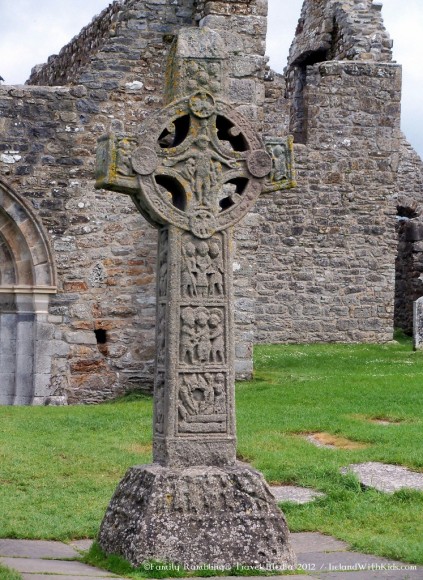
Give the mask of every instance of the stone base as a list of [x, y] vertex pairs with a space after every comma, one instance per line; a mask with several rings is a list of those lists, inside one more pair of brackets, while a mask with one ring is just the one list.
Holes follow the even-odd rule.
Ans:
[[210, 467], [192, 467], [175, 469], [154, 465], [131, 467], [119, 485], [110, 503], [102, 523], [99, 535], [99, 545], [105, 553], [119, 555], [135, 566], [150, 560], [172, 563], [190, 568], [203, 565], [228, 568], [237, 566], [268, 567], [275, 569], [284, 569], [295, 565], [295, 557], [289, 543], [289, 534], [285, 519], [261, 474], [242, 464], [224, 468]]

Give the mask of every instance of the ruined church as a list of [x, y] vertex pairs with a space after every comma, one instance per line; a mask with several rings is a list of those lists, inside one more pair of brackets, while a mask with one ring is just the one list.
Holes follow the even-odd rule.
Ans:
[[[155, 339], [157, 244], [157, 231], [142, 218], [128, 195], [96, 188], [96, 141], [111, 132], [123, 136], [116, 149], [121, 174], [109, 177], [130, 184], [135, 177], [125, 160], [137, 139], [137, 127], [160, 107], [168, 80], [164, 65], [181, 28], [194, 27], [216, 31], [225, 39], [227, 84], [220, 87], [214, 61], [189, 69], [184, 80], [187, 93], [200, 85], [206, 93], [218, 90], [261, 137], [273, 160], [272, 177], [251, 213], [246, 216], [236, 234], [234, 272], [236, 340], [236, 371], [239, 378], [252, 376], [252, 346], [257, 343], [382, 342], [392, 340], [394, 327], [411, 330], [413, 301], [423, 295], [423, 163], [400, 131], [401, 65], [392, 60], [392, 42], [382, 23], [381, 2], [369, 0], [304, 0], [284, 74], [277, 74], [267, 66], [266, 45], [267, 0], [116, 0], [45, 64], [36, 66], [25, 85], [0, 87], [0, 405], [92, 403], [110, 399], [128, 391], [152, 389]], [[244, 193], [242, 181], [233, 181], [221, 199], [222, 212]], [[177, 123], [164, 129], [157, 148], [175, 141], [187, 128]], [[218, 263], [219, 249], [199, 245], [190, 258]], [[217, 128], [237, 148], [237, 127]], [[167, 178], [157, 184], [173, 194]], [[214, 277], [212, 291], [219, 292], [219, 274]], [[192, 291], [192, 280], [185, 279], [187, 293]]]

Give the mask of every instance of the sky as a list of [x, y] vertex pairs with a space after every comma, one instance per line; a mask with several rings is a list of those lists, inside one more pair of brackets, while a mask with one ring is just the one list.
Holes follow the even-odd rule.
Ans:
[[[0, 0], [0, 74], [5, 80], [6, 84], [23, 84], [28, 77], [33, 66], [45, 62], [49, 55], [56, 53], [76, 35], [84, 25], [88, 24], [94, 16], [108, 6], [110, 0]], [[418, 153], [423, 157], [423, 111], [420, 103], [423, 92], [423, 0], [384, 0], [382, 12], [387, 30], [394, 41], [394, 59], [403, 65], [402, 129]], [[269, 17], [267, 50], [271, 67], [281, 73], [286, 64], [287, 55], [301, 10], [302, 0], [269, 0]]]

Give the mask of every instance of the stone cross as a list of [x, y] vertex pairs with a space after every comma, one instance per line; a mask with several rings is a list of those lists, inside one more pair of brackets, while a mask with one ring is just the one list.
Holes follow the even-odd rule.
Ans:
[[423, 296], [413, 303], [413, 340], [414, 350], [423, 350]]
[[[220, 97], [226, 86], [226, 53], [219, 34], [206, 29], [181, 30], [170, 57], [167, 95], [172, 101], [144, 122], [136, 138], [110, 135], [99, 142], [97, 186], [130, 193], [139, 210], [159, 231], [157, 278], [156, 356], [154, 397], [153, 466], [132, 469], [118, 489], [102, 524], [99, 543], [107, 553], [119, 553], [135, 564], [152, 558], [181, 563], [229, 564], [259, 562], [256, 545], [266, 543], [260, 535], [271, 538], [261, 551], [269, 560], [286, 563], [293, 560], [286, 538], [286, 526], [261, 476], [249, 468], [236, 464], [234, 385], [234, 347], [232, 277], [234, 225], [246, 214], [262, 191], [264, 178], [272, 173], [272, 159], [249, 123]], [[257, 512], [265, 510], [278, 530], [272, 535], [266, 527], [272, 525], [264, 518], [261, 527], [248, 521], [244, 495]], [[226, 520], [232, 510], [234, 518], [246, 521], [228, 524]], [[219, 520], [210, 510], [223, 509]], [[239, 497], [233, 496], [233, 486], [240, 488]], [[229, 532], [231, 545], [221, 536]], [[196, 526], [187, 522], [196, 518]], [[158, 533], [151, 533], [156, 523]], [[273, 546], [277, 536], [278, 548]]]

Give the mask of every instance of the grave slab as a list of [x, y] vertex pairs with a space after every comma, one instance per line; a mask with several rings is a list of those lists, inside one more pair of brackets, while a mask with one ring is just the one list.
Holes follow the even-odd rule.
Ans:
[[413, 303], [413, 345], [415, 350], [423, 350], [423, 297], [421, 297]]
[[310, 552], [334, 552], [347, 551], [349, 547], [347, 543], [336, 539], [330, 536], [315, 532], [304, 532], [300, 533], [291, 534], [291, 544], [296, 554], [302, 554]]
[[317, 499], [326, 497], [325, 494], [312, 489], [305, 488], [294, 486], [271, 486], [271, 491], [278, 503], [279, 502], [289, 502], [297, 504], [304, 504], [309, 503]]
[[366, 487], [370, 487], [385, 493], [393, 493], [401, 489], [411, 489], [423, 491], [423, 473], [414, 472], [404, 467], [376, 462], [368, 462], [360, 464], [352, 464], [347, 467], [341, 469], [341, 474], [353, 473], [357, 476], [361, 484]]
[[83, 539], [81, 540], [75, 540], [70, 542], [70, 546], [74, 547], [78, 552], [88, 552], [91, 547], [93, 543], [93, 540], [89, 539]]

